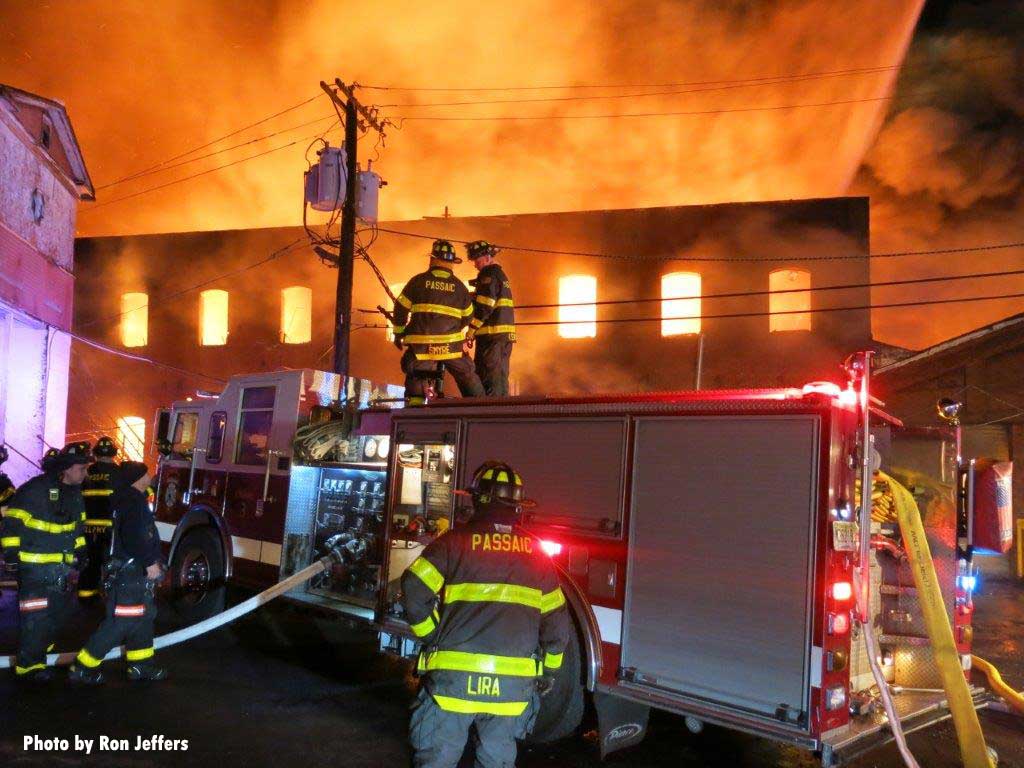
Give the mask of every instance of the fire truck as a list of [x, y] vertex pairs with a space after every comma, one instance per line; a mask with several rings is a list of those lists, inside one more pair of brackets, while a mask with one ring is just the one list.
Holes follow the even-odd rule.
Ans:
[[[523, 522], [558, 568], [576, 631], [552, 693], [545, 698], [533, 738], [544, 742], [578, 730], [588, 697], [593, 702], [602, 756], [642, 740], [651, 707], [679, 714], [694, 733], [709, 723], [796, 745], [819, 754], [824, 765], [836, 765], [891, 738], [877, 700], [877, 689], [854, 610], [854, 567], [858, 561], [857, 499], [868, 412], [879, 468], [912, 490], [920, 510], [965, 672], [969, 677], [972, 609], [967, 506], [951, 427], [907, 428], [855, 389], [827, 382], [782, 389], [668, 392], [615, 396], [442, 399], [418, 408], [401, 407], [401, 390], [310, 369], [235, 376], [216, 397], [174, 403], [160, 418], [157, 434], [165, 439], [156, 495], [158, 526], [168, 551], [175, 607], [190, 620], [220, 612], [228, 580], [261, 589], [295, 573], [330, 549], [341, 549], [346, 560], [287, 595], [291, 601], [373, 627], [384, 651], [412, 659], [419, 650], [398, 602], [400, 575], [433, 539], [465, 521], [470, 513], [452, 491], [465, 487], [475, 467], [489, 458], [506, 460], [521, 473], [538, 505]], [[881, 664], [907, 731], [949, 717], [900, 537], [890, 520], [872, 523], [870, 602]], [[985, 693], [971, 687], [976, 707], [986, 706]]]

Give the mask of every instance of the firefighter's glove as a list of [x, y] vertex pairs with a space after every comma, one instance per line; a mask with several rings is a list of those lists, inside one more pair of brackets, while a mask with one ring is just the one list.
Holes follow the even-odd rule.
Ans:
[[555, 677], [548, 673], [546, 673], [536, 679], [536, 690], [541, 697], [547, 696], [554, 687]]

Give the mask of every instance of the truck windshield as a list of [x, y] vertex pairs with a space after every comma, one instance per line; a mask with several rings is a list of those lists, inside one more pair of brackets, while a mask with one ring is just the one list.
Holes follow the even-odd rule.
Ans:
[[198, 412], [179, 412], [176, 417], [172, 445], [172, 458], [191, 460], [196, 440], [198, 424]]

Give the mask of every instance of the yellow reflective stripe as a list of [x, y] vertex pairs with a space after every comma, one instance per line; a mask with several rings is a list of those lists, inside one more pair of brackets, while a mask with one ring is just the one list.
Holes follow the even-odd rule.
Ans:
[[458, 318], [464, 316], [462, 311], [458, 308], [442, 305], [425, 303], [423, 304], [413, 304], [411, 307], [411, 313], [430, 313], [444, 315]]
[[439, 670], [526, 677], [535, 677], [541, 672], [537, 660], [531, 657], [512, 657], [456, 651], [437, 651], [424, 655], [421, 667], [424, 671]]
[[15, 547], [20, 547], [20, 536], [9, 536], [7, 537], [0, 538], [0, 547], [8, 548]]
[[444, 269], [439, 268], [431, 270], [431, 274], [436, 277], [443, 278], [452, 276], [453, 274], [451, 271]]
[[83, 648], [76, 657], [76, 661], [89, 668], [93, 668], [98, 667], [101, 663], [103, 659], [98, 659], [93, 656], [84, 648]]
[[472, 316], [474, 311], [472, 304], [468, 305], [462, 310], [461, 315], [464, 318]]
[[403, 341], [408, 344], [433, 344], [459, 342], [464, 340], [464, 331], [460, 330], [459, 332], [449, 334], [433, 335], [414, 335], [404, 337]]
[[45, 663], [39, 663], [26, 667], [16, 666], [15, 669], [16, 675], [24, 675], [37, 670], [43, 669], [46, 667]]
[[410, 396], [407, 400], [408, 405], [425, 405], [426, 401], [425, 397], [419, 396]]
[[396, 303], [401, 305], [407, 309], [411, 308], [412, 303], [402, 292], [396, 299]]
[[154, 657], [154, 647], [150, 647], [145, 649], [129, 650], [126, 653], [126, 661], [139, 661]]
[[9, 508], [3, 512], [3, 516], [13, 518], [19, 519], [23, 521], [31, 519], [31, 515], [25, 510], [17, 508]]
[[474, 329], [479, 328], [483, 324], [483, 320], [477, 318], [473, 318], [470, 324]]
[[416, 354], [416, 360], [426, 360], [441, 361], [461, 358], [464, 354], [460, 351], [456, 352], [441, 354]]
[[515, 333], [515, 325], [496, 325], [494, 326], [483, 326], [476, 331], [477, 335], [499, 334], [504, 333]]
[[444, 584], [444, 577], [436, 567], [428, 560], [421, 556], [414, 561], [409, 567], [408, 570], [419, 578], [427, 587], [432, 593], [436, 594], [440, 591]]
[[12, 516], [20, 518], [26, 527], [45, 532], [56, 534], [70, 532], [74, 530], [79, 523], [75, 522], [63, 524], [52, 523], [37, 519], [22, 510], [15, 510], [21, 514]]
[[76, 549], [81, 548], [86, 546], [86, 541], [84, 537], [80, 536], [75, 538], [74, 547]]
[[33, 553], [21, 551], [19, 554], [19, 561], [29, 563], [39, 564], [54, 563], [60, 563], [64, 561], [64, 553]]
[[89, 489], [87, 490], [82, 490], [82, 495], [85, 497], [92, 497], [109, 496], [113, 494], [113, 489]]
[[0, 492], [0, 503], [4, 502], [15, 494], [15, 489], [12, 487]]
[[429, 616], [425, 619], [418, 623], [410, 625], [410, 628], [417, 637], [423, 637], [430, 634], [437, 626], [433, 616]]
[[79, 597], [90, 597], [94, 596], [98, 594], [98, 590], [92, 589], [79, 589], [77, 593]]
[[106, 519], [85, 519], [83, 523], [87, 526], [96, 527], [112, 527], [112, 520]]
[[506, 471], [502, 470], [497, 473], [496, 482], [502, 482], [506, 483], [511, 482], [509, 477]]
[[503, 298], [497, 300], [496, 305], [498, 307], [505, 307], [514, 308], [514, 301], [510, 298]]
[[542, 614], [548, 613], [565, 605], [565, 597], [560, 587], [556, 587], [556, 589], [551, 592], [544, 594], [541, 599], [540, 609]]
[[403, 325], [401, 326], [393, 326], [392, 330], [394, 334], [399, 335], [405, 332], [407, 326]]
[[497, 304], [496, 300], [487, 296], [483, 295], [478, 295], [474, 297], [476, 302], [484, 305], [489, 307], [493, 307]]
[[556, 670], [562, 667], [564, 653], [555, 654], [547, 653], [545, 655], [543, 664], [546, 669]]
[[517, 717], [521, 715], [526, 709], [528, 702], [492, 702], [474, 701], [432, 694], [439, 707], [446, 711], [465, 714], [486, 714]]
[[497, 602], [517, 604], [533, 608], [540, 609], [543, 597], [539, 589], [509, 584], [465, 583], [445, 586], [445, 603], [460, 601], [475, 602]]

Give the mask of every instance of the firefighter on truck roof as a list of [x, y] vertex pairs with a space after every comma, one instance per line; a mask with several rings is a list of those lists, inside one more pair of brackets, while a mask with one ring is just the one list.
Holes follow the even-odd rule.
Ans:
[[417, 666], [424, 679], [409, 725], [415, 768], [454, 768], [462, 755], [471, 727], [475, 727], [476, 765], [480, 768], [505, 768], [515, 765], [517, 740], [531, 731], [539, 708], [539, 697], [551, 689], [570, 635], [569, 618], [556, 570], [534, 537], [519, 526], [522, 508], [534, 503], [524, 498], [522, 478], [506, 463], [489, 461], [476, 470], [469, 491], [473, 501], [473, 520], [436, 538], [401, 576], [402, 602], [413, 633], [424, 643]]
[[113, 548], [113, 554], [105, 567], [106, 617], [79, 653], [69, 672], [69, 680], [74, 683], [99, 684], [105, 679], [99, 668], [106, 654], [117, 645], [124, 644], [128, 679], [134, 681], [152, 681], [165, 679], [168, 671], [155, 665], [153, 635], [156, 610], [154, 602], [155, 587], [162, 578], [164, 570], [160, 541], [152, 512], [147, 502], [146, 491], [152, 478], [148, 466], [141, 462], [125, 461], [117, 472], [115, 492], [111, 498]]
[[509, 280], [503, 268], [494, 260], [500, 249], [483, 240], [466, 244], [468, 258], [473, 261], [479, 275], [469, 282], [475, 287], [474, 302], [474, 313], [468, 334], [475, 345], [475, 369], [488, 396], [505, 397], [509, 395], [509, 364], [513, 344], [516, 339], [514, 319], [514, 304]]
[[466, 331], [473, 313], [473, 306], [466, 286], [452, 272], [450, 264], [461, 263], [451, 243], [444, 240], [436, 240], [432, 246], [429, 270], [412, 277], [396, 300], [394, 312], [395, 345], [403, 349], [402, 369], [406, 376], [405, 382], [407, 402], [411, 405], [423, 405], [425, 395], [425, 380], [415, 375], [437, 370], [440, 365], [452, 375], [463, 397], [478, 397], [484, 394], [483, 386], [465, 349]]
[[80, 487], [91, 459], [88, 443], [73, 443], [64, 447], [55, 458], [44, 460], [45, 472], [29, 480], [17, 490], [4, 514], [0, 531], [0, 544], [3, 548], [6, 567], [17, 572], [20, 623], [18, 649], [15, 672], [19, 679], [46, 681], [53, 675], [46, 665], [46, 654], [68, 616], [73, 583], [85, 551], [84, 525], [85, 513]]
[[114, 490], [115, 475], [118, 468], [116, 461], [117, 448], [111, 437], [101, 436], [92, 451], [97, 461], [89, 466], [87, 475], [81, 489], [86, 509], [86, 531], [88, 560], [80, 575], [78, 593], [79, 599], [90, 600], [98, 596], [101, 580], [101, 570], [109, 552], [111, 523], [110, 500]]

